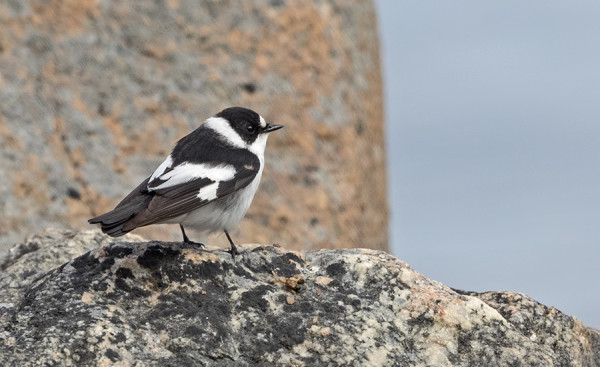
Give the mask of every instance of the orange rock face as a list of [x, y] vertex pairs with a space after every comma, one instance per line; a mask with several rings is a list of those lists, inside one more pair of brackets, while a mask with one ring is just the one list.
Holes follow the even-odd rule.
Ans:
[[[172, 0], [164, 2], [108, 1], [37, 1], [0, 3], [0, 221], [0, 245], [8, 245], [43, 227], [86, 228], [86, 219], [108, 210], [154, 170], [177, 140], [197, 127], [204, 119], [226, 107], [236, 105], [252, 108], [270, 122], [285, 124], [286, 128], [273, 134], [268, 144], [263, 181], [250, 210], [234, 235], [236, 242], [279, 243], [289, 248], [330, 248], [366, 246], [387, 249], [387, 217], [382, 96], [377, 30], [373, 4], [369, 1], [215, 1], [199, 6], [196, 1]], [[143, 236], [163, 240], [180, 240], [178, 226], [159, 225], [135, 231]], [[222, 236], [207, 240], [225, 245], [227, 240]]]

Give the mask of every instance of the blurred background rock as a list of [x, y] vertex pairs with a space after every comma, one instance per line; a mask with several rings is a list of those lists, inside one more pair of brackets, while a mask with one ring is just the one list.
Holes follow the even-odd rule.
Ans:
[[[0, 216], [0, 250], [45, 227], [87, 228], [86, 219], [110, 209], [159, 165], [177, 140], [197, 127], [204, 119], [228, 106], [239, 105], [256, 110], [270, 122], [285, 124], [287, 128], [270, 137], [265, 175], [250, 211], [234, 235], [237, 242], [278, 243], [289, 248], [351, 247], [360, 246], [387, 250], [387, 216], [381, 75], [375, 13], [372, 1], [195, 1], [175, 0], [155, 1], [33, 0], [0, 2]], [[135, 231], [149, 239], [180, 240], [178, 226], [160, 225]], [[226, 244], [226, 239], [221, 235], [210, 243]]]

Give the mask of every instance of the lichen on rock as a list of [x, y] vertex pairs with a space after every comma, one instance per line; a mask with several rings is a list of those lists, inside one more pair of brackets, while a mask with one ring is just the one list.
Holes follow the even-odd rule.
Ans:
[[[144, 242], [138, 238], [110, 239], [95, 231], [77, 233], [53, 230], [32, 238], [15, 249], [28, 248], [28, 253], [10, 258], [0, 276], [0, 284], [8, 284], [27, 268], [41, 270], [13, 287], [0, 289], [0, 364], [4, 365], [241, 366], [257, 365], [293, 366], [449, 366], [498, 365], [531, 366], [598, 365], [599, 331], [586, 328], [577, 320], [520, 294], [501, 292], [479, 294], [453, 290], [420, 274], [401, 261], [384, 252], [364, 249], [330, 250], [302, 253], [275, 246], [245, 245], [235, 260], [221, 248], [202, 249], [180, 243]], [[77, 257], [63, 263], [43, 254], [57, 250]]]

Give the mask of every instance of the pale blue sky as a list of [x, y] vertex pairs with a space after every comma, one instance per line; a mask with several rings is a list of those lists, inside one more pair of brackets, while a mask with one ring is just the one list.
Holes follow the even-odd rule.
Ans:
[[600, 328], [600, 226], [598, 213], [600, 204], [600, 1], [456, 1], [452, 2], [377, 0], [385, 81], [388, 149], [391, 247], [393, 253], [427, 276], [456, 288], [478, 291], [505, 290], [524, 292], [539, 301], [579, 318], [588, 326]]

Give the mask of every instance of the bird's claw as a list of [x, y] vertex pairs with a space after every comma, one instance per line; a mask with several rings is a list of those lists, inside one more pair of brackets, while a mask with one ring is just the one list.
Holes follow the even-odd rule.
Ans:
[[203, 243], [191, 241], [192, 240], [189, 240], [182, 242], [187, 245], [197, 246], [201, 248], [205, 248], [205, 245]]
[[228, 250], [225, 252], [227, 252], [231, 255], [233, 260], [235, 260], [235, 256], [238, 255], [240, 255], [240, 253], [237, 249], [237, 247], [233, 246]]

